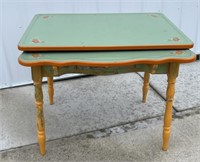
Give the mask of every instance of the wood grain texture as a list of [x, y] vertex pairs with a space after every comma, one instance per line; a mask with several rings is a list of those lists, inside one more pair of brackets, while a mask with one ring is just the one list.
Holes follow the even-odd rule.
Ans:
[[40, 149], [40, 151], [41, 155], [45, 155], [46, 152], [45, 147], [46, 140], [45, 127], [45, 123], [43, 109], [43, 100], [42, 83], [42, 68], [40, 67], [32, 67], [32, 78], [34, 83], [35, 91], [35, 102], [37, 111], [36, 119], [37, 123], [38, 141]]
[[176, 78], [177, 78], [179, 70], [179, 64], [177, 63], [170, 63], [169, 68], [168, 75], [167, 73], [168, 79], [168, 85], [166, 95], [166, 108], [164, 118], [163, 138], [163, 144], [162, 148], [165, 152], [168, 148], [168, 145], [169, 141], [171, 128], [172, 114], [172, 108], [174, 99], [175, 89]]
[[145, 72], [144, 74], [144, 78], [143, 89], [143, 97], [142, 101], [145, 103], [147, 99], [147, 96], [149, 88], [149, 83], [150, 73], [149, 72]]
[[48, 88], [49, 100], [50, 105], [52, 105], [54, 102], [54, 92], [53, 81], [53, 77], [48, 77], [48, 81], [47, 79], [48, 84]]

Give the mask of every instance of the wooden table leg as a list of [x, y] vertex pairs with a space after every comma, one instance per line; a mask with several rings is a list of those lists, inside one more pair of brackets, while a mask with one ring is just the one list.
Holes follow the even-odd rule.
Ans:
[[144, 74], [144, 78], [143, 89], [143, 101], [145, 104], [147, 97], [149, 86], [149, 80], [150, 76], [149, 72], [145, 72]]
[[53, 77], [48, 77], [48, 87], [49, 101], [50, 105], [51, 105], [55, 102], [53, 100], [54, 96], [54, 92], [53, 81]]
[[179, 64], [177, 63], [170, 63], [168, 73], [168, 85], [166, 95], [166, 108], [164, 118], [163, 138], [163, 144], [162, 148], [165, 152], [168, 148], [168, 144], [170, 135], [171, 124], [172, 118], [172, 108], [174, 97], [175, 91], [175, 87], [176, 79], [178, 75], [179, 68]]
[[46, 139], [45, 130], [45, 125], [43, 109], [43, 100], [42, 83], [42, 76], [41, 67], [32, 67], [32, 76], [34, 84], [35, 90], [35, 102], [37, 110], [37, 119], [36, 117], [37, 123], [38, 137], [38, 141], [40, 149], [41, 156], [42, 155], [44, 155], [46, 151], [45, 148]]

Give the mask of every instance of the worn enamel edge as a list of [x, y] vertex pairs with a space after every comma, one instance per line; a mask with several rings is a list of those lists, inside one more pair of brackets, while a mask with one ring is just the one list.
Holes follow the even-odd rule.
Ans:
[[137, 45], [123, 46], [22, 46], [18, 45], [18, 49], [22, 51], [95, 51], [116, 50], [138, 50], [159, 49], [172, 49], [170, 50], [177, 49], [186, 49], [193, 48], [194, 44], [180, 44], [166, 45], [162, 44], [164, 45], [143, 45], [135, 46]]
[[29, 62], [25, 62], [19, 58], [18, 57], [18, 61], [21, 65], [26, 66], [40, 66], [44, 65], [61, 66], [69, 66], [73, 65], [88, 66], [96, 66], [100, 67], [111, 66], [122, 66], [136, 64], [161, 64], [170, 62], [185, 63], [192, 62], [196, 60], [196, 55], [192, 56], [194, 57], [186, 58], [168, 58], [157, 60], [131, 60], [127, 61], [109, 62], [93, 62], [85, 61], [73, 61], [73, 60], [61, 62], [53, 61], [45, 60], [47, 61]]

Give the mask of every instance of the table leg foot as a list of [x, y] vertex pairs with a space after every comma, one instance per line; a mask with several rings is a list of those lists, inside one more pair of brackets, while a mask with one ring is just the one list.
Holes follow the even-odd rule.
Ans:
[[164, 118], [163, 136], [163, 144], [162, 148], [165, 152], [168, 149], [168, 145], [169, 141], [171, 128], [172, 114], [172, 108], [174, 97], [175, 92], [175, 88], [176, 78], [178, 75], [179, 64], [175, 63], [171, 63], [169, 68], [168, 75], [168, 85], [166, 95], [166, 108]]
[[40, 150], [40, 154], [43, 155], [45, 155], [46, 151], [45, 144], [46, 146], [46, 139], [45, 134], [38, 132], [38, 142]]
[[43, 103], [39, 102], [36, 102], [37, 110], [37, 120], [36, 118], [37, 122], [38, 136], [38, 141], [40, 149], [41, 156], [42, 155], [46, 154], [45, 153], [45, 145], [46, 141], [45, 128], [44, 114], [43, 111]]
[[144, 77], [143, 90], [143, 100], [141, 100], [145, 103], [147, 99], [147, 96], [149, 88], [149, 80], [150, 76], [149, 72], [145, 72]]
[[51, 106], [54, 102], [54, 92], [53, 81], [53, 77], [48, 77], [48, 87], [49, 101], [49, 102]]

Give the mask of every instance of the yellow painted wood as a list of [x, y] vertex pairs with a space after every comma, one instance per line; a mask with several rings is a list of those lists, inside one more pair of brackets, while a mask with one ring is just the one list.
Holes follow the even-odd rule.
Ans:
[[175, 89], [176, 77], [177, 79], [179, 68], [179, 64], [177, 63], [170, 63], [169, 67], [168, 76], [168, 85], [166, 95], [166, 108], [164, 118], [163, 138], [163, 144], [162, 148], [165, 152], [168, 148], [168, 146], [169, 140], [171, 127], [172, 115], [172, 107], [174, 99]]
[[149, 72], [145, 72], [144, 74], [144, 78], [143, 89], [143, 101], [145, 104], [146, 101], [149, 88], [149, 80], [150, 76]]
[[38, 139], [39, 147], [40, 147], [40, 151], [41, 155], [44, 155], [46, 151], [45, 148], [46, 139], [45, 130], [45, 125], [43, 109], [43, 100], [42, 83], [42, 69], [39, 65], [38, 67], [32, 67], [32, 78], [34, 83], [35, 91], [35, 102], [37, 110], [37, 115], [36, 119], [37, 123]]
[[148, 93], [150, 73], [155, 74], [155, 73], [166, 74], [168, 75], [168, 86], [167, 93], [166, 110], [164, 119], [163, 140], [163, 150], [167, 150], [168, 146], [168, 143], [170, 135], [170, 129], [172, 117], [172, 107], [174, 96], [174, 90], [176, 78], [178, 75], [179, 63], [167, 63], [169, 64], [150, 65], [144, 64], [140, 64], [129, 66], [113, 67], [109, 67], [77, 66], [66, 66], [62, 67], [48, 66], [32, 66], [32, 77], [34, 82], [35, 90], [35, 101], [37, 109], [37, 118], [38, 138], [38, 142], [40, 147], [40, 151], [41, 155], [45, 155], [45, 144], [46, 140], [45, 133], [45, 126], [43, 110], [43, 105], [42, 82], [42, 77], [48, 77], [48, 89], [50, 101], [51, 105], [53, 102], [53, 95], [54, 91], [53, 86], [53, 76], [60, 75], [73, 72], [78, 72], [92, 74], [100, 75], [115, 74], [134, 71], [141, 71], [145, 72], [144, 78], [143, 93], [143, 102], [146, 102], [147, 95]]
[[53, 77], [48, 77], [48, 87], [49, 101], [49, 102], [51, 106], [54, 102], [54, 98], [53, 100], [54, 95], [54, 91], [53, 82]]
[[156, 65], [149, 65], [150, 67], [150, 71], [148, 71], [152, 74], [155, 74], [158, 68], [158, 64], [154, 64]]

